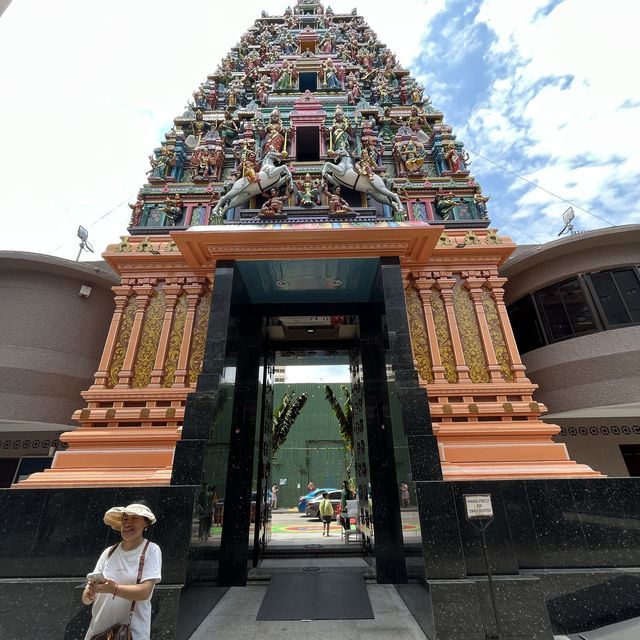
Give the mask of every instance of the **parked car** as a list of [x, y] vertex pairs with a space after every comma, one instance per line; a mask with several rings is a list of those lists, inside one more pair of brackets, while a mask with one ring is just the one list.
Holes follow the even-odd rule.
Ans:
[[322, 492], [327, 491], [334, 491], [337, 489], [331, 488], [322, 488], [320, 489], [316, 489], [304, 496], [300, 496], [299, 500], [298, 509], [299, 512], [304, 514], [306, 509], [307, 503], [312, 499], [319, 495], [321, 499]]
[[341, 500], [341, 489], [325, 489], [306, 502], [305, 515], [309, 517], [321, 519], [319, 512], [319, 505], [323, 498], [322, 494], [325, 490], [328, 492], [330, 500], [334, 510], [332, 518], [335, 520], [337, 515], [337, 508], [340, 504]]

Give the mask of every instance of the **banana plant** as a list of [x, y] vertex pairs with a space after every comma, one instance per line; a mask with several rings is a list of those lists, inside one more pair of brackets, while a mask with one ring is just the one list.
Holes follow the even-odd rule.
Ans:
[[308, 393], [303, 393], [296, 398], [296, 394], [294, 389], [283, 395], [282, 401], [274, 413], [273, 417], [272, 440], [272, 454], [274, 455], [280, 447], [285, 441], [289, 432], [299, 415], [308, 399]]
[[352, 402], [351, 395], [348, 389], [343, 385], [340, 386], [345, 399], [344, 405], [341, 405], [330, 386], [326, 384], [325, 389], [325, 396], [331, 407], [338, 423], [339, 432], [345, 444], [345, 453], [346, 471], [350, 472], [354, 459], [354, 441]]

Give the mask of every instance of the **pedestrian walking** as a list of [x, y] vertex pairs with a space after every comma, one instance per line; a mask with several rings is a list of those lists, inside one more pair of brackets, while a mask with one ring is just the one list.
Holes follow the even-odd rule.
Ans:
[[278, 488], [276, 484], [273, 484], [273, 485], [271, 489], [271, 504], [272, 510], [276, 510], [277, 506], [277, 496]]
[[330, 531], [331, 522], [334, 511], [333, 507], [329, 498], [328, 492], [322, 492], [322, 499], [319, 506], [319, 513], [323, 522], [323, 535], [329, 537]]

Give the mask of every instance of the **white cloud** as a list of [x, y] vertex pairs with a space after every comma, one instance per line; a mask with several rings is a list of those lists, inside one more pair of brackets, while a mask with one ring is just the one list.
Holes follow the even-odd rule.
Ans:
[[[617, 223], [638, 221], [638, 188], [630, 189], [640, 165], [640, 107], [623, 105], [638, 105], [640, 86], [629, 74], [627, 63], [636, 58], [635, 32], [639, 10], [635, 3], [613, 0], [604, 11], [602, 4], [591, 0], [565, 0], [546, 15], [539, 10], [543, 2], [519, 2], [515, 11], [512, 3], [504, 0], [485, 0], [475, 22], [486, 23], [497, 35], [488, 53], [487, 64], [498, 66], [501, 60], [504, 75], [497, 78], [487, 99], [476, 105], [469, 121], [460, 134], [470, 148], [607, 220]], [[565, 204], [533, 186], [512, 203], [516, 220], [530, 220], [527, 230], [543, 241], [553, 236]], [[606, 223], [577, 210], [577, 228], [598, 228]], [[478, 159], [473, 168], [480, 182], [489, 174], [498, 175], [496, 168]], [[518, 190], [525, 183], [510, 177], [512, 190]], [[508, 191], [493, 198], [499, 204]]]

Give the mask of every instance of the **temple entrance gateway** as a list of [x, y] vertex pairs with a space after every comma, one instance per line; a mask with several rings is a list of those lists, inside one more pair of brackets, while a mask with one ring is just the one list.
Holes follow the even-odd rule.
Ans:
[[[267, 493], [274, 480], [272, 432], [276, 354], [307, 357], [320, 351], [340, 354], [349, 365], [353, 418], [353, 447], [352, 484], [357, 494], [357, 524], [363, 557], [375, 566], [379, 582], [402, 582], [407, 579], [400, 510], [400, 485], [396, 472], [395, 450], [408, 460], [406, 437], [401, 411], [391, 411], [387, 362], [402, 345], [390, 339], [387, 330], [387, 308], [394, 302], [385, 295], [384, 281], [393, 275], [400, 277], [398, 260], [363, 259], [313, 260], [289, 264], [285, 261], [239, 261], [217, 266], [213, 298], [226, 298], [227, 305], [217, 304], [210, 320], [203, 369], [196, 393], [189, 397], [184, 432], [210, 416], [201, 477], [195, 479], [216, 487], [216, 494], [224, 506], [221, 533], [214, 549], [209, 550], [218, 585], [245, 584], [248, 567], [259, 565], [269, 545], [270, 513]], [[276, 289], [270, 293], [271, 274], [277, 274]]]

